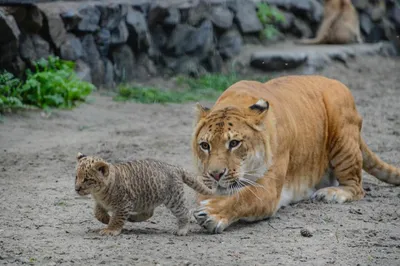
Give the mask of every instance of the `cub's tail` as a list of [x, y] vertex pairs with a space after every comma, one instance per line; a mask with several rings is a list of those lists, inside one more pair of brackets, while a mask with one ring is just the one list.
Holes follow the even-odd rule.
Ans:
[[396, 185], [400, 185], [400, 169], [397, 168], [381, 160], [376, 154], [372, 152], [366, 144], [362, 138], [361, 141], [361, 148], [363, 159], [363, 169], [368, 173], [374, 176], [380, 180], [386, 183]]
[[214, 194], [212, 190], [209, 188], [203, 183], [195, 176], [187, 171], [183, 170], [182, 173], [182, 178], [183, 182], [193, 189], [197, 192], [204, 195], [212, 195]]

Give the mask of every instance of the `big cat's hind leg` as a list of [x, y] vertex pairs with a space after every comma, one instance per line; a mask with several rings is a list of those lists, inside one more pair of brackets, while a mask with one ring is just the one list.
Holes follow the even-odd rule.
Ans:
[[357, 131], [357, 136], [345, 135], [338, 137], [330, 152], [330, 160], [335, 176], [339, 183], [339, 187], [328, 187], [317, 190], [313, 195], [312, 199], [330, 203], [343, 203], [349, 201], [358, 200], [364, 197], [365, 193], [362, 187], [362, 155], [359, 143], [359, 134]]

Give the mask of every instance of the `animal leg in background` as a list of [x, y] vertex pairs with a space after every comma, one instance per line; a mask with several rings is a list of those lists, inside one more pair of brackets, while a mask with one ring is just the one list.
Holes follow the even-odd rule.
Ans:
[[315, 38], [309, 39], [304, 39], [295, 41], [295, 43], [300, 44], [318, 44], [326, 42], [327, 37], [330, 32], [332, 25], [336, 20], [340, 14], [340, 10], [335, 10], [327, 17], [323, 19], [323, 21], [318, 30]]
[[130, 222], [140, 222], [145, 221], [149, 219], [153, 216], [154, 210], [143, 213], [139, 213], [130, 215], [127, 220]]

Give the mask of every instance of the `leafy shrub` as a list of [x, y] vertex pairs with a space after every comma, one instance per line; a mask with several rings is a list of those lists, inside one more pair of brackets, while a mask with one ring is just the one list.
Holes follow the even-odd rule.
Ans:
[[27, 106], [35, 106], [43, 109], [50, 108], [72, 108], [79, 102], [85, 101], [86, 97], [95, 89], [95, 85], [80, 80], [74, 71], [75, 64], [73, 62], [61, 60], [60, 58], [51, 56], [47, 59], [41, 59], [34, 63], [34, 71], [26, 70], [26, 80], [22, 81], [6, 71], [0, 74], [0, 110], [19, 108], [23, 108]]
[[278, 31], [274, 25], [275, 24], [279, 22], [283, 22], [285, 21], [285, 17], [283, 15], [279, 10], [274, 7], [270, 6], [266, 3], [261, 2], [257, 4], [257, 14], [260, 21], [263, 24], [264, 28], [260, 33], [260, 37], [267, 40], [271, 39], [277, 35], [279, 31]]

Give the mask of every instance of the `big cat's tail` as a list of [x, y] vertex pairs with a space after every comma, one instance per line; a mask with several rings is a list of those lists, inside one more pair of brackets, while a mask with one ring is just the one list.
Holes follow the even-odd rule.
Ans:
[[366, 144], [362, 138], [361, 141], [361, 148], [363, 159], [363, 169], [368, 173], [374, 176], [380, 180], [386, 183], [396, 185], [400, 185], [400, 169], [393, 166], [381, 160], [376, 154], [372, 152]]
[[182, 181], [197, 192], [204, 195], [212, 195], [213, 193], [213, 191], [209, 188], [195, 176], [188, 172], [184, 170], [182, 173]]

